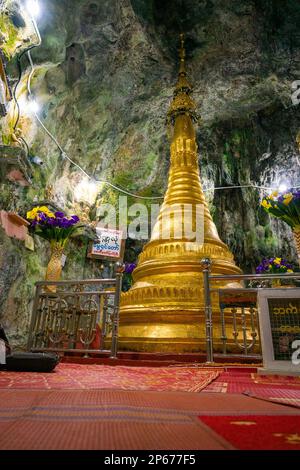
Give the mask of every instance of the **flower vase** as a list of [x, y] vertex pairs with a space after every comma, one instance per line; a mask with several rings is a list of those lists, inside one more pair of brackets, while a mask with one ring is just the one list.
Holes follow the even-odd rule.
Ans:
[[296, 226], [293, 230], [293, 232], [296, 248], [298, 258], [298, 262], [300, 266], [300, 226]]
[[272, 288], [277, 288], [282, 287], [281, 283], [281, 279], [279, 278], [274, 278], [276, 279], [272, 279], [271, 284]]
[[[62, 259], [63, 251], [64, 247], [60, 244], [56, 242], [51, 242], [51, 257], [47, 267], [46, 275], [45, 280], [48, 281], [59, 281], [61, 276], [62, 268]], [[46, 290], [50, 292], [56, 292], [56, 286], [46, 286]]]

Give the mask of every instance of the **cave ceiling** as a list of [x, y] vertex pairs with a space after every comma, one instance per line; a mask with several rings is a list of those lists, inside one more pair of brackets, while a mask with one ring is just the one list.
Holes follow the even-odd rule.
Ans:
[[[41, 106], [40, 117], [70, 158], [92, 176], [110, 181], [137, 194], [149, 196], [163, 195], [166, 188], [169, 160], [169, 142], [165, 119], [172, 95], [178, 69], [178, 36], [181, 30], [185, 33], [189, 77], [194, 86], [194, 97], [201, 120], [197, 130], [202, 183], [206, 187], [249, 185], [268, 186], [283, 179], [294, 182], [299, 180], [299, 154], [295, 138], [299, 129], [299, 108], [291, 103], [291, 84], [300, 78], [300, 4], [295, 0], [283, 2], [276, 0], [259, 1], [225, 0], [50, 0], [41, 2], [42, 14], [37, 21], [43, 44], [31, 51], [35, 66], [32, 89]], [[254, 226], [282, 232], [277, 245], [282, 250], [287, 249], [290, 239], [284, 228], [276, 226], [259, 209], [260, 191], [246, 189], [208, 192], [207, 198], [221, 236], [232, 248], [240, 263], [245, 264], [250, 252], [257, 259], [262, 251], [270, 251], [258, 242], [252, 232]], [[78, 210], [73, 189], [83, 177], [81, 172], [65, 158], [37, 123], [21, 117], [20, 125], [32, 153], [44, 160], [44, 166], [38, 170], [34, 185], [28, 191], [28, 200], [43, 199], [50, 187], [55, 201], [63, 209]], [[116, 203], [118, 195], [106, 186], [101, 193], [101, 200]], [[15, 57], [8, 66], [12, 77], [17, 75]], [[23, 57], [22, 64], [24, 76], [28, 73], [28, 62]], [[9, 6], [17, 3], [7, 0]]]

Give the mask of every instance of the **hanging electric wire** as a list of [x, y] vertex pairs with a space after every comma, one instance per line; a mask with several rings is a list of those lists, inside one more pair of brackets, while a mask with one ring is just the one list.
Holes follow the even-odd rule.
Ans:
[[[38, 39], [37, 43], [31, 45], [23, 51], [21, 53], [18, 57], [17, 59], [18, 69], [18, 78], [16, 83], [13, 89], [13, 95], [15, 103], [17, 107], [17, 116], [13, 127], [14, 131], [16, 130], [20, 117], [20, 107], [17, 98], [16, 93], [17, 95], [17, 90], [22, 78], [22, 69], [21, 60], [24, 55], [27, 54], [29, 58], [31, 58], [30, 51], [35, 48], [41, 46], [42, 42], [41, 36], [36, 23], [35, 19], [30, 15], [31, 20], [34, 27], [35, 32]], [[30, 76], [28, 82], [30, 84], [31, 80]], [[33, 75], [34, 69], [34, 67], [31, 72]]]
[[[164, 196], [143, 196], [133, 193], [106, 180], [96, 179], [89, 174], [77, 163], [72, 160], [67, 154], [56, 138], [52, 134], [41, 120], [35, 110], [33, 110], [33, 114], [41, 127], [56, 145], [60, 152], [62, 157], [68, 160], [73, 165], [79, 169], [86, 177], [94, 183], [105, 184], [122, 193], [138, 199], [149, 200], [158, 200], [164, 199]], [[31, 82], [34, 75], [35, 69], [31, 54], [31, 50], [41, 45], [42, 41], [35, 19], [31, 16], [31, 18], [36, 34], [38, 38], [38, 42], [22, 52], [18, 60], [18, 63], [20, 67], [19, 72], [19, 78], [14, 90], [14, 98], [18, 108], [18, 114], [14, 129], [16, 129], [19, 119], [20, 111], [16, 96], [16, 91], [21, 79], [22, 74], [21, 59], [26, 52], [31, 69], [28, 75], [27, 82], [27, 87], [28, 97], [31, 101], [34, 98], [31, 89]], [[214, 187], [204, 189], [204, 192], [220, 190], [251, 188], [266, 191], [271, 191], [275, 189], [273, 188], [250, 184], [238, 185]], [[20, 138], [24, 141], [29, 152], [28, 146], [24, 139]]]
[[[95, 183], [105, 184], [122, 193], [135, 198], [147, 200], [152, 200], [163, 199], [165, 196], [141, 196], [133, 193], [117, 186], [110, 182], [106, 180], [98, 180], [93, 177], [86, 172], [82, 167], [71, 159], [64, 150], [57, 140], [53, 135], [47, 128], [41, 120], [36, 112], [34, 111], [35, 118], [36, 118], [40, 125], [56, 145], [60, 151], [62, 157], [70, 161], [70, 163], [77, 167], [88, 179]], [[245, 185], [235, 185], [229, 186], [213, 187], [204, 189], [204, 193], [213, 190], [237, 189], [242, 188], [251, 188], [258, 189], [266, 191], [274, 190], [274, 188], [267, 187], [256, 185], [250, 184]], [[34, 98], [31, 91], [31, 80], [33, 76], [35, 68], [29, 50], [28, 54], [29, 60], [31, 67], [31, 71], [28, 77], [27, 89], [30, 98]]]

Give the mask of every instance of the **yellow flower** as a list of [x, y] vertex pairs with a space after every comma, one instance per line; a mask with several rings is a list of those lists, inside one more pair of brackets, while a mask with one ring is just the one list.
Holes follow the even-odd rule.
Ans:
[[37, 212], [37, 208], [32, 209], [31, 211], [27, 212], [27, 219], [31, 220], [35, 219], [38, 211]]
[[283, 204], [288, 205], [293, 199], [293, 195], [292, 193], [288, 193], [284, 195], [283, 194], [284, 201], [283, 199]]
[[288, 269], [287, 272], [288, 273], [293, 273], [293, 270], [292, 269]]
[[271, 200], [275, 200], [273, 199], [276, 198], [278, 195], [278, 191], [274, 191], [267, 197]]
[[261, 204], [264, 208], [268, 209], [273, 206], [265, 199], [261, 202]]
[[43, 206], [39, 207], [38, 206], [38, 211], [41, 212], [42, 212], [49, 217], [55, 217], [55, 215], [47, 208], [49, 207]]
[[30, 220], [39, 219], [39, 212], [41, 212], [45, 213], [46, 216], [50, 218], [54, 218], [56, 216], [45, 206], [38, 206], [34, 208], [31, 211], [27, 212], [27, 219]]
[[279, 265], [280, 265], [281, 261], [281, 258], [278, 258], [278, 257], [274, 259], [274, 264]]

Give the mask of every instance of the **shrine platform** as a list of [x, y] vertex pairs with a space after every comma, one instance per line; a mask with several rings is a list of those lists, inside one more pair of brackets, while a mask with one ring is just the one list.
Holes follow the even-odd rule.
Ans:
[[[144, 366], [157, 367], [182, 364], [189, 365], [195, 365], [197, 364], [206, 366], [206, 354], [179, 354], [157, 353], [127, 352], [118, 352], [116, 359], [109, 358], [110, 352], [93, 353], [90, 357], [84, 357], [84, 354], [80, 354], [76, 353], [65, 353], [61, 360], [62, 362], [67, 363], [94, 364], [104, 364], [113, 366], [118, 365], [140, 367]], [[257, 367], [261, 365], [261, 358], [253, 356], [246, 357], [243, 355], [234, 357], [215, 354], [214, 357], [214, 363], [209, 365], [211, 366], [230, 365], [234, 367]]]

